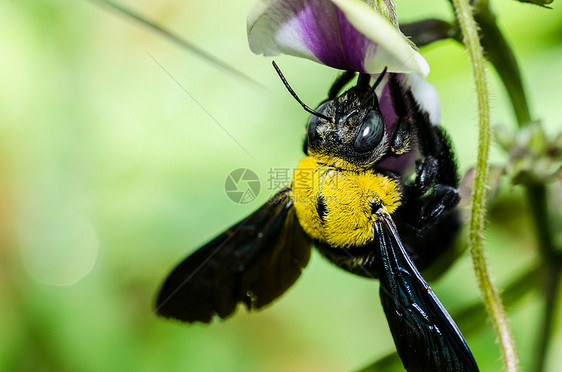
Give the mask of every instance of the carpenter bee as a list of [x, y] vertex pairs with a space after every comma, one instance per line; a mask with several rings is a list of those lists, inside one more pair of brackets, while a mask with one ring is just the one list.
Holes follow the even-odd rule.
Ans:
[[[309, 260], [312, 244], [332, 263], [354, 274], [379, 279], [381, 300], [399, 356], [408, 371], [479, 371], [473, 356], [459, 329], [418, 270], [424, 270], [448, 249], [460, 227], [460, 221], [456, 207], [459, 201], [457, 166], [450, 141], [441, 127], [433, 125], [399, 75], [383, 71], [371, 86], [371, 75], [359, 74], [356, 85], [340, 95], [340, 91], [357, 75], [352, 72], [345, 73], [335, 82], [326, 99], [313, 111], [296, 96], [275, 64], [276, 69], [289, 91], [311, 115], [304, 144], [305, 156], [294, 171], [292, 181], [255, 212], [234, 225], [189, 256], [170, 273], [157, 296], [155, 307], [159, 315], [187, 322], [209, 322], [215, 317], [226, 318], [234, 312], [238, 303], [244, 303], [248, 309], [260, 309], [282, 295], [297, 279]], [[390, 159], [399, 159], [412, 151], [415, 146], [418, 156], [414, 176], [407, 178], [384, 164]], [[396, 117], [391, 126], [386, 127], [376, 91], [385, 78]]]

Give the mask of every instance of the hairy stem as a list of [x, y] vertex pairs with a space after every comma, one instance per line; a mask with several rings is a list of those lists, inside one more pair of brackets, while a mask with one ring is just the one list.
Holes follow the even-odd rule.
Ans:
[[486, 77], [485, 60], [477, 29], [477, 25], [473, 17], [472, 10], [468, 0], [452, 0], [456, 14], [463, 36], [463, 41], [468, 52], [476, 88], [478, 102], [479, 132], [478, 154], [475, 172], [475, 178], [472, 199], [469, 236], [470, 251], [473, 259], [474, 268], [484, 302], [492, 319], [498, 338], [506, 371], [518, 371], [518, 361], [514, 344], [505, 313], [498, 294], [494, 287], [488, 272], [484, 251], [484, 241], [486, 190], [486, 184], [488, 169], [488, 157], [490, 142], [489, 95]]
[[[557, 293], [560, 286], [562, 263], [552, 238], [551, 220], [549, 217], [546, 184], [528, 183], [524, 185], [533, 218], [538, 243], [543, 260], [543, 270], [541, 271], [543, 283], [543, 291], [545, 298], [544, 313], [539, 331], [535, 360], [534, 371], [539, 372], [543, 371], [550, 340], [551, 328], [554, 317]], [[487, 54], [488, 59], [497, 71], [508, 94], [519, 128], [527, 127], [533, 121], [523, 84], [520, 70], [515, 56], [497, 24], [495, 16], [490, 8], [487, 0], [475, 2], [475, 17], [481, 29], [483, 36], [482, 42]]]
[[527, 99], [523, 85], [521, 74], [516, 58], [510, 46], [499, 28], [496, 21], [496, 17], [490, 8], [488, 1], [478, 1], [475, 5], [475, 11], [474, 16], [480, 28], [482, 36], [482, 44], [486, 52], [486, 57], [492, 64], [500, 77], [505, 88], [509, 96], [519, 127], [527, 126], [531, 120], [531, 116]]

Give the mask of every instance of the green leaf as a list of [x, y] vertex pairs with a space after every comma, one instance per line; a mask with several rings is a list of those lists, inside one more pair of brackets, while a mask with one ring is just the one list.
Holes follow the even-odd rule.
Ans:
[[459, 31], [456, 27], [456, 25], [439, 19], [426, 19], [424, 20], [401, 25], [400, 28], [405, 35], [409, 37], [416, 46], [421, 47], [437, 41], [453, 37]]
[[554, 0], [517, 0], [517, 1], [525, 3], [529, 3], [537, 5], [542, 7], [551, 9], [552, 8], [546, 5], [553, 3]]

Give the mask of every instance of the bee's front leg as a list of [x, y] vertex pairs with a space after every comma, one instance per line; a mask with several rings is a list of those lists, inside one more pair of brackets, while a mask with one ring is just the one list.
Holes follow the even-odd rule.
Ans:
[[417, 162], [416, 176], [414, 180], [405, 186], [405, 200], [400, 212], [401, 219], [409, 225], [415, 231], [415, 235], [419, 236], [423, 236], [437, 224], [447, 213], [455, 208], [460, 199], [457, 189], [451, 185], [440, 183], [440, 172], [444, 171], [442, 165], [435, 157], [429, 156]]

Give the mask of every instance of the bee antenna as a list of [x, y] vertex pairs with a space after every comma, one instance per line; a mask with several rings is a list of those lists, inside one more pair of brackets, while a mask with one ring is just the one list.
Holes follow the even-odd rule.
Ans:
[[315, 116], [322, 118], [331, 122], [334, 120], [312, 109], [303, 102], [297, 95], [291, 87], [278, 66], [275, 61], [272, 61], [273, 66], [278, 74], [283, 83], [289, 92], [304, 109], [306, 111]]
[[[375, 91], [378, 86], [381, 82], [386, 74], [387, 70], [386, 66], [381, 73], [379, 75], [377, 79], [370, 90], [369, 94], [367, 96], [363, 102], [360, 106], [362, 109], [369, 102], [375, 93]], [[378, 107], [378, 102], [377, 105]]]

